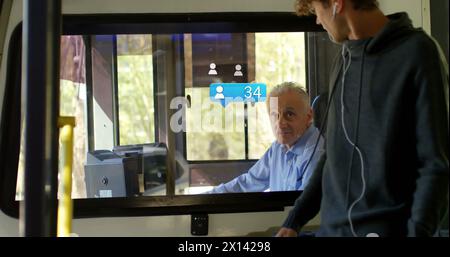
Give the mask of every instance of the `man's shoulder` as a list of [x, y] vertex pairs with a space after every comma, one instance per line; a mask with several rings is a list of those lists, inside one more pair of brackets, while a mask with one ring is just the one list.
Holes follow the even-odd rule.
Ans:
[[426, 45], [430, 47], [435, 47], [435, 44], [431, 37], [423, 30], [419, 28], [417, 29], [415, 29], [413, 33], [411, 33], [409, 41], [420, 46]]
[[437, 47], [434, 41], [433, 40], [426, 32], [419, 28], [412, 30], [412, 32], [404, 40], [402, 45], [409, 50], [409, 54], [414, 53], [413, 55], [418, 55], [418, 56], [422, 55], [437, 54]]
[[404, 33], [408, 33], [397, 40], [392, 41], [385, 49], [382, 55], [379, 55], [379, 57], [384, 58], [389, 55], [388, 59], [392, 61], [397, 61], [401, 62], [401, 66], [405, 69], [421, 69], [430, 65], [430, 62], [434, 62], [434, 60], [439, 60], [439, 51], [436, 44], [430, 36], [421, 29], [413, 29]]
[[[324, 139], [322, 135], [320, 134], [320, 130], [316, 127], [313, 125], [311, 125], [311, 131], [310, 136], [307, 143], [305, 148], [307, 149], [311, 149], [315, 147], [315, 144], [318, 143], [318, 145], [316, 151], [319, 151], [323, 149]], [[320, 138], [319, 142], [317, 142], [318, 137], [320, 137]]]
[[311, 134], [311, 138], [317, 139], [317, 137], [321, 137], [322, 140], [323, 138], [320, 133], [320, 130], [312, 124], [311, 127], [312, 132]]

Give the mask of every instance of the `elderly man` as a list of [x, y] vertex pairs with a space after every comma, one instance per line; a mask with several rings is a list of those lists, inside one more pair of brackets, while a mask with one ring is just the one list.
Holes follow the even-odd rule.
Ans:
[[[270, 117], [272, 127], [276, 140], [257, 163], [247, 172], [229, 182], [215, 187], [210, 193], [248, 192], [273, 191], [282, 191], [303, 190], [309, 179], [323, 150], [323, 140], [321, 136], [318, 143], [319, 131], [312, 123], [313, 115], [312, 110], [309, 104], [309, 96], [297, 83], [287, 82], [277, 86], [272, 90], [267, 99], [267, 105]], [[313, 156], [312, 154], [317, 142], [316, 152]]]
[[326, 150], [303, 193], [297, 200], [294, 207], [277, 236], [296, 236], [299, 229], [320, 211], [321, 224], [316, 236], [431, 236], [437, 231], [448, 204], [449, 169], [448, 162], [448, 75], [439, 50], [434, 41], [421, 30], [413, 28], [406, 12], [385, 16], [378, 7], [376, 0], [297, 0], [297, 10], [299, 14], [316, 13], [317, 23], [323, 26], [333, 41], [342, 44], [342, 53], [332, 69], [326, 138], [327, 142]]

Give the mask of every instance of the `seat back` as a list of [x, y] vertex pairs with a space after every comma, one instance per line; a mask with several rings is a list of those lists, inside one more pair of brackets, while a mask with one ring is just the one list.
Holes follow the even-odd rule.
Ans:
[[325, 121], [323, 120], [326, 112], [328, 99], [328, 92], [325, 92], [318, 95], [314, 98], [312, 102], [311, 107], [312, 108], [314, 117], [313, 118], [313, 123], [319, 130], [321, 127], [323, 122], [324, 124], [325, 122], [325, 126], [323, 134], [325, 134], [326, 126], [326, 119]]

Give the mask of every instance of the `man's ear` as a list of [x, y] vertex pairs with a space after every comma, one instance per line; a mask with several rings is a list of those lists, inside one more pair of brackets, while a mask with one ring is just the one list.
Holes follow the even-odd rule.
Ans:
[[308, 108], [308, 110], [306, 114], [306, 120], [308, 125], [312, 124], [312, 119], [313, 121], [314, 116], [312, 108]]

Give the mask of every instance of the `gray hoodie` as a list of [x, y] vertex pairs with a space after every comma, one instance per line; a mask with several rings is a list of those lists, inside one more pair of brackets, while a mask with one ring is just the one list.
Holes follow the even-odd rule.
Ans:
[[414, 29], [406, 12], [389, 15], [390, 22], [373, 38], [344, 42], [342, 52], [333, 67], [330, 84], [330, 100], [326, 136], [326, 152], [313, 174], [307, 187], [298, 199], [283, 226], [298, 230], [320, 211], [321, 223], [317, 236], [365, 236], [371, 233], [381, 236], [430, 236], [435, 232], [448, 205], [449, 166], [448, 123], [448, 77], [435, 43], [421, 29]]

